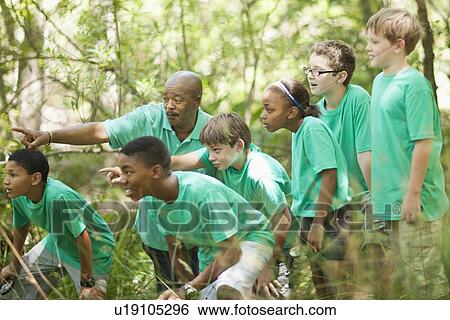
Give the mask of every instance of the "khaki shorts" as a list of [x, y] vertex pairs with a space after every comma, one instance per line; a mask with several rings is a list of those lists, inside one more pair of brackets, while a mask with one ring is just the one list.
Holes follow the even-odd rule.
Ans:
[[392, 258], [397, 271], [401, 273], [406, 291], [406, 297], [412, 299], [436, 299], [444, 297], [449, 294], [449, 284], [445, 274], [443, 264], [441, 259], [442, 225], [442, 219], [438, 219], [433, 221], [427, 221], [420, 219], [414, 223], [407, 223], [403, 220], [397, 221], [386, 221], [380, 224], [381, 227], [365, 233], [365, 245], [374, 243], [380, 245], [386, 249], [390, 249]]

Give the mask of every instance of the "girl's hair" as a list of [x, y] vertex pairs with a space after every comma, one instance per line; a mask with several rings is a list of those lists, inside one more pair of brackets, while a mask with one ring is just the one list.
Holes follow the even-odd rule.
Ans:
[[268, 86], [267, 90], [278, 91], [281, 95], [283, 101], [286, 105], [291, 106], [295, 106], [299, 111], [300, 117], [303, 118], [309, 116], [317, 117], [321, 114], [317, 106], [313, 104], [310, 104], [310, 96], [307, 90], [303, 84], [296, 80], [291, 78], [287, 78], [275, 82]]

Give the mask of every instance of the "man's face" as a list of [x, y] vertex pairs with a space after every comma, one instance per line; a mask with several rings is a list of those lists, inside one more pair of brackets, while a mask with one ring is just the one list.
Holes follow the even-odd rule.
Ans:
[[[338, 82], [338, 78], [336, 73], [325, 73], [315, 76], [310, 71], [307, 76], [311, 92], [314, 95], [321, 96], [325, 96], [336, 86]], [[330, 65], [330, 61], [328, 57], [324, 55], [316, 55], [314, 52], [310, 57], [308, 66], [311, 70], [326, 71], [334, 70]]]
[[151, 168], [146, 167], [137, 157], [129, 156], [124, 154], [120, 154], [118, 160], [118, 166], [122, 169], [121, 183], [126, 195], [134, 201], [138, 201], [145, 196], [152, 195], [151, 192], [154, 186], [152, 185], [157, 183], [153, 178], [152, 172]]
[[5, 172], [6, 174], [3, 182], [7, 196], [11, 199], [19, 196], [28, 194], [33, 184], [33, 174], [29, 174], [26, 169], [21, 166], [15, 161], [6, 161]]
[[183, 79], [169, 79], [165, 86], [163, 94], [163, 102], [167, 117], [171, 126], [175, 129], [180, 128], [182, 129], [195, 122], [196, 115], [200, 102], [200, 97], [193, 97], [188, 87]]
[[209, 159], [216, 169], [222, 171], [228, 169], [236, 160], [238, 156], [239, 152], [238, 147], [238, 142], [232, 147], [226, 144], [210, 145], [206, 146], [209, 152]]
[[381, 35], [377, 35], [372, 31], [368, 30], [367, 35], [367, 44], [366, 49], [369, 59], [371, 67], [378, 68], [384, 68], [388, 66], [393, 57], [394, 53], [394, 45], [386, 38]]
[[260, 117], [262, 123], [266, 130], [270, 132], [274, 132], [282, 128], [285, 128], [288, 120], [288, 109], [284, 106], [284, 102], [281, 97], [281, 92], [276, 91], [268, 89], [264, 92], [262, 100], [263, 107], [263, 111]]

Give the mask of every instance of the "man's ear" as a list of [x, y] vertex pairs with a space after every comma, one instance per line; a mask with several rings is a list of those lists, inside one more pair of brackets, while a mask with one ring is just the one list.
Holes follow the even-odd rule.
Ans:
[[155, 179], [159, 179], [164, 175], [164, 171], [163, 167], [159, 164], [155, 164], [151, 169], [152, 173], [152, 178]]
[[196, 107], [199, 107], [201, 102], [201, 96], [199, 95], [195, 97], [194, 100]]
[[37, 172], [32, 174], [32, 185], [35, 186], [42, 182], [42, 174], [39, 172]]

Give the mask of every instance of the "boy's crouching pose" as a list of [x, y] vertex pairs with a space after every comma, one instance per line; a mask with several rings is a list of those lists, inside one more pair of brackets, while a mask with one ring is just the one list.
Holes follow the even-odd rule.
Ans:
[[14, 280], [14, 290], [6, 297], [15, 298], [29, 299], [41, 299], [47, 296], [62, 275], [68, 274], [72, 279], [80, 298], [98, 299], [104, 297], [106, 292], [106, 281], [112, 265], [112, 253], [115, 243], [112, 233], [102, 217], [75, 191], [56, 179], [48, 178], [49, 166], [46, 158], [41, 152], [25, 149], [21, 149], [13, 153], [9, 158], [6, 164], [6, 173], [4, 184], [8, 197], [12, 199], [13, 215], [13, 238], [14, 248], [18, 253], [22, 253], [26, 237], [32, 223], [48, 232], [47, 236], [43, 239], [21, 258], [13, 254], [9, 265], [2, 269], [0, 280], [7, 281]]

